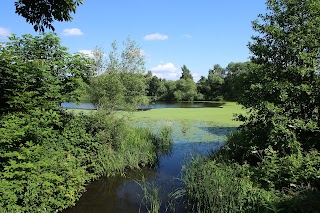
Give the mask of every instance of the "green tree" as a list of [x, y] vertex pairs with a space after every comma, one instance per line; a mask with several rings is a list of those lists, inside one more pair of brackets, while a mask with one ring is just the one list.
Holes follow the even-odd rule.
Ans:
[[128, 38], [126, 42], [124, 42], [124, 50], [119, 54], [116, 42], [113, 42], [112, 46], [112, 50], [109, 55], [109, 57], [105, 64], [105, 71], [100, 75], [93, 78], [90, 85], [90, 98], [93, 104], [99, 108], [106, 110], [110, 112], [118, 108], [135, 109], [140, 105], [149, 103], [146, 94], [146, 80], [144, 76], [145, 68], [144, 63], [144, 57], [141, 53], [141, 49], [137, 46], [135, 42]]
[[163, 79], [159, 78], [156, 76], [152, 76], [152, 72], [151, 75], [151, 77], [147, 77], [147, 83], [148, 91], [147, 95], [151, 97], [152, 97], [153, 100], [157, 100], [162, 99], [166, 92], [166, 90], [165, 83]]
[[203, 98], [203, 99], [208, 100], [209, 100], [208, 94], [209, 95], [211, 90], [208, 80], [205, 76], [201, 76], [200, 80], [197, 83], [197, 89], [200, 94], [202, 94]]
[[208, 73], [208, 77], [205, 82], [203, 78], [203, 81], [204, 85], [203, 85], [205, 90], [207, 90], [205, 94], [203, 94], [207, 100], [220, 99], [222, 98], [222, 93], [221, 89], [224, 82], [222, 75], [223, 75], [224, 71], [224, 70], [219, 64], [215, 64], [212, 70], [211, 68]]
[[190, 70], [186, 67], [188, 66], [184, 65], [183, 66], [182, 68], [181, 66], [182, 74], [180, 78], [181, 79], [187, 80], [189, 79], [193, 80], [193, 75], [192, 77]]
[[255, 76], [253, 72], [257, 67], [254, 63], [250, 62], [230, 62], [225, 69], [226, 75], [224, 78], [224, 82], [221, 89], [222, 90], [222, 94], [225, 100], [234, 101], [239, 101], [245, 93], [249, 90], [250, 82], [254, 81]]
[[215, 64], [212, 70], [208, 71], [210, 72], [210, 71], [219, 76], [221, 76], [225, 74], [225, 69], [222, 68], [219, 64]]
[[176, 89], [173, 94], [174, 94], [175, 100], [180, 101], [192, 101], [197, 100], [199, 95], [197, 91], [197, 87], [195, 82], [191, 79], [186, 79], [188, 80], [182, 79], [180, 79], [176, 81]]
[[0, 113], [19, 111], [26, 111], [38, 107], [49, 109], [58, 108], [61, 103], [69, 100], [73, 100], [77, 101], [79, 97], [78, 90], [84, 82], [88, 82], [92, 74], [92, 59], [78, 54], [72, 55], [67, 52], [67, 48], [61, 46], [59, 38], [54, 34], [46, 34], [41, 36], [24, 35], [20, 37], [13, 36], [9, 37], [10, 41], [0, 47], [0, 76], [1, 80], [0, 87]]
[[320, 2], [316, 0], [267, 0], [268, 11], [267, 15], [259, 15], [260, 19], [253, 22], [253, 29], [259, 33], [248, 46], [253, 54], [252, 61], [259, 66], [253, 72], [254, 77], [240, 103], [251, 110], [249, 117], [239, 117], [245, 122], [240, 129], [241, 136], [236, 147], [243, 147], [233, 151], [239, 158], [255, 162], [259, 160], [254, 154], [258, 152], [264, 154], [268, 153], [270, 149], [275, 150], [279, 157], [298, 154], [303, 150], [320, 149], [319, 139], [320, 125], [319, 109], [320, 103], [319, 59], [320, 51], [320, 39], [319, 35], [320, 23]]
[[176, 100], [174, 94], [174, 93], [176, 90], [177, 86], [176, 81], [170, 80], [168, 80], [164, 82], [164, 84], [166, 88], [166, 92], [163, 96], [163, 99], [167, 101], [172, 101]]
[[83, 3], [83, 0], [65, 0], [61, 1], [51, 0], [19, 0], [15, 2], [15, 8], [16, 8], [15, 12], [19, 15], [25, 18], [27, 22], [33, 25], [36, 32], [37, 31], [44, 32], [45, 28], [49, 28], [50, 29], [55, 30], [54, 25], [53, 27], [52, 22], [57, 21], [71, 21], [72, 19], [71, 13], [75, 13], [78, 6]]

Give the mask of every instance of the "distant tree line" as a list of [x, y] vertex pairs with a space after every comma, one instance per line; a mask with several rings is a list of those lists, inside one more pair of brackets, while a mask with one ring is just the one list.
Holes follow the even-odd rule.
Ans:
[[195, 82], [189, 70], [185, 64], [181, 69], [182, 71], [180, 79], [175, 81], [163, 79], [156, 76], [150, 71], [145, 75], [147, 88], [147, 94], [152, 100], [167, 101], [191, 101], [214, 100], [223, 100], [236, 101], [240, 99], [246, 88], [247, 82], [250, 78], [250, 71], [255, 68], [254, 64], [250, 62], [230, 62], [225, 69], [218, 64], [214, 65], [212, 69], [209, 69], [207, 77], [202, 76], [198, 82]]

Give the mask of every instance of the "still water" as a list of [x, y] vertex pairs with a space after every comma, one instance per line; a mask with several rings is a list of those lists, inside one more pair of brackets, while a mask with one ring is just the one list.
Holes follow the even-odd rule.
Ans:
[[[155, 102], [145, 106], [140, 106], [139, 109], [144, 110], [150, 109], [169, 108], [202, 108], [215, 107], [219, 107], [223, 105], [225, 103], [219, 102]], [[89, 103], [80, 103], [78, 104], [69, 102], [65, 102], [61, 104], [61, 107], [65, 108], [82, 109], [96, 109], [96, 108], [93, 104]]]
[[[183, 188], [181, 180], [181, 167], [185, 164], [193, 157], [200, 155], [207, 155], [213, 150], [218, 149], [223, 143], [228, 133], [236, 129], [233, 127], [213, 127], [205, 123], [194, 123], [184, 122], [174, 123], [170, 121], [159, 121], [152, 124], [148, 123], [136, 124], [142, 126], [152, 126], [155, 128], [165, 125], [171, 125], [173, 132], [173, 144], [167, 154], [160, 155], [157, 165], [153, 168], [143, 168], [139, 170], [131, 171], [127, 171], [126, 176], [107, 177], [103, 177], [91, 183], [86, 187], [86, 191], [74, 207], [63, 211], [66, 213], [102, 213], [108, 212], [112, 213], [127, 212], [147, 212], [146, 205], [142, 202], [143, 192], [140, 185], [143, 177], [148, 184], [153, 184], [160, 188], [160, 194], [162, 202], [161, 208], [161, 212], [165, 212], [168, 205], [170, 192]], [[185, 212], [183, 202], [176, 204], [176, 212]]]

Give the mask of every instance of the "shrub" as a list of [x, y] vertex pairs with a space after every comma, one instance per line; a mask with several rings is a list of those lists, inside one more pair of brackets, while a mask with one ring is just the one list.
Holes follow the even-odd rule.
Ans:
[[129, 126], [125, 120], [111, 115], [103, 114], [81, 115], [77, 116], [60, 111], [35, 109], [26, 113], [16, 113], [3, 116], [0, 122], [0, 165], [1, 169], [0, 180], [0, 212], [39, 212], [61, 210], [73, 205], [79, 198], [84, 190], [84, 184], [95, 178], [105, 175], [123, 174], [127, 168], [137, 168], [155, 163], [157, 158], [157, 143], [161, 141], [160, 136], [154, 135], [147, 129], [137, 129]]

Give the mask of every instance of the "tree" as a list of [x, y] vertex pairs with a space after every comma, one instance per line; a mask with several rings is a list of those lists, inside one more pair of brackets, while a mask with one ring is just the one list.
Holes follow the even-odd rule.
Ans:
[[222, 94], [221, 89], [224, 82], [224, 80], [222, 77], [222, 75], [224, 71], [222, 67], [218, 64], [216, 64], [213, 69], [210, 69], [208, 73], [208, 84], [210, 88], [210, 91], [208, 95], [207, 93], [207, 96], [209, 100], [215, 99], [219, 99], [223, 98], [221, 96]]
[[193, 78], [190, 71], [186, 66], [187, 65], [183, 65], [182, 69], [181, 67], [182, 71], [182, 74], [180, 78], [181, 79], [188, 80], [189, 79], [193, 80]]
[[200, 80], [197, 83], [197, 89], [200, 94], [202, 94], [202, 95], [205, 100], [209, 100], [208, 94], [209, 95], [211, 90], [210, 86], [208, 82], [208, 80], [205, 76], [201, 76]]
[[19, 15], [25, 18], [27, 22], [33, 25], [36, 32], [37, 31], [44, 32], [44, 28], [48, 28], [52, 30], [56, 30], [51, 23], [55, 21], [71, 21], [72, 19], [71, 13], [75, 13], [78, 6], [83, 3], [83, 0], [62, 0], [58, 1], [54, 0], [19, 0], [15, 2], [15, 8], [16, 8], [15, 12]]
[[198, 95], [196, 83], [191, 79], [186, 79], [188, 80], [182, 79], [180, 79], [176, 81], [176, 89], [173, 94], [174, 94], [175, 100], [180, 101], [193, 101], [198, 99]]
[[254, 63], [250, 62], [236, 62], [238, 63], [230, 62], [225, 69], [226, 75], [224, 78], [224, 82], [221, 89], [222, 90], [222, 94], [225, 100], [234, 101], [240, 101], [243, 96], [250, 88], [250, 82], [254, 81], [255, 76], [253, 72], [257, 67]]
[[254, 156], [256, 152], [267, 154], [270, 149], [275, 151], [279, 157], [293, 155], [301, 155], [302, 150], [307, 151], [311, 149], [320, 150], [320, 145], [318, 141], [320, 134], [320, 119], [319, 115], [320, 97], [319, 61], [320, 49], [320, 39], [319, 35], [320, 23], [320, 2], [316, 0], [267, 0], [268, 11], [267, 15], [259, 15], [260, 19], [253, 22], [253, 29], [260, 34], [253, 37], [253, 41], [249, 44], [249, 48], [253, 54], [251, 60], [259, 66], [252, 73], [253, 77], [246, 93], [239, 102], [251, 110], [249, 117], [239, 117], [245, 122], [240, 129], [242, 144], [242, 148], [236, 155], [240, 158], [255, 162], [259, 160]]
[[175, 90], [176, 92], [177, 86], [176, 81], [170, 80], [166, 80], [168, 81], [164, 81], [164, 84], [166, 88], [166, 92], [163, 96], [163, 99], [167, 101], [174, 101], [176, 100], [174, 94]]
[[221, 76], [225, 74], [225, 71], [219, 64], [215, 64], [212, 70], [208, 71], [210, 72], [210, 71], [219, 76]]
[[0, 46], [0, 114], [2, 113], [18, 111], [23, 112], [37, 107], [48, 109], [54, 109], [60, 106], [61, 103], [69, 100], [73, 100], [77, 101], [79, 97], [77, 90], [84, 82], [88, 82], [92, 74], [92, 60], [89, 58], [80, 54], [72, 55], [67, 52], [67, 48], [61, 46], [60, 41], [56, 34], [51, 33], [40, 36], [23, 35], [22, 37], [11, 36], [5, 45]]
[[150, 98], [151, 96], [153, 100], [157, 100], [162, 99], [166, 92], [166, 90], [165, 83], [163, 79], [159, 78], [156, 76], [152, 76], [152, 72], [150, 71], [149, 71], [146, 77], [147, 78], [147, 82], [148, 92], [147, 94]]
[[100, 75], [93, 78], [90, 84], [90, 98], [93, 104], [97, 107], [106, 110], [110, 112], [118, 108], [131, 109], [135, 109], [140, 105], [147, 104], [148, 100], [146, 96], [146, 80], [144, 76], [145, 68], [144, 63], [144, 57], [141, 53], [141, 49], [137, 46], [135, 42], [128, 38], [126, 42], [124, 42], [124, 49], [119, 55], [116, 41], [112, 43], [112, 50], [109, 55], [109, 57], [105, 64], [105, 71]]

